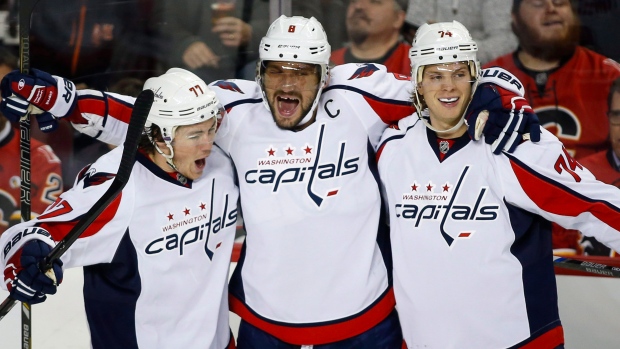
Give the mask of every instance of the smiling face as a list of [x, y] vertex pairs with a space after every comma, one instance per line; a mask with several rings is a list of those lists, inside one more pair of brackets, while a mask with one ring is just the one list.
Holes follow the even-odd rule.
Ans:
[[[172, 161], [176, 167], [179, 173], [189, 179], [194, 180], [201, 176], [205, 168], [205, 160], [210, 154], [213, 143], [215, 138], [217, 125], [215, 119], [212, 118], [206, 121], [192, 125], [182, 126], [177, 127], [172, 144], [174, 151], [174, 155]], [[160, 153], [154, 153], [152, 157], [155, 163], [161, 168], [168, 172], [172, 169], [167, 163], [165, 158]], [[157, 142], [158, 147], [167, 154], [171, 153], [164, 142]]]
[[272, 115], [278, 127], [285, 129], [294, 129], [303, 118], [310, 110], [319, 90], [320, 78], [321, 70], [319, 65], [303, 63], [283, 62], [269, 61], [264, 63], [263, 72], [263, 86]]
[[573, 51], [579, 37], [579, 27], [577, 18], [573, 11], [569, 0], [523, 0], [517, 10], [512, 14], [513, 30], [519, 39], [519, 43], [523, 50], [536, 57], [551, 61], [562, 58]]
[[460, 120], [467, 107], [471, 97], [472, 85], [473, 78], [470, 73], [469, 67], [466, 62], [454, 62], [456, 63], [429, 65], [424, 67], [422, 79], [417, 88], [418, 94], [422, 97], [424, 104], [429, 108], [431, 125], [440, 130], [447, 130], [456, 125]]

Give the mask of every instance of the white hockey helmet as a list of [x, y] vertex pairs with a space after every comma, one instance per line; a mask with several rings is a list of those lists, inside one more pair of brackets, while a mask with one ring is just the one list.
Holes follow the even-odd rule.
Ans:
[[331, 54], [331, 48], [328, 42], [326, 33], [322, 26], [314, 17], [308, 18], [297, 16], [289, 17], [282, 15], [271, 24], [266, 35], [262, 38], [259, 48], [259, 60], [257, 64], [256, 80], [260, 87], [263, 97], [264, 104], [269, 110], [269, 106], [262, 79], [264, 62], [269, 61], [296, 62], [320, 65], [321, 74], [316, 97], [307, 115], [302, 118], [300, 124], [306, 123], [311, 117], [320, 97], [323, 88], [329, 76], [329, 61]]
[[[419, 27], [413, 40], [409, 54], [411, 65], [411, 73], [415, 96], [414, 102], [419, 116], [422, 110], [421, 100], [417, 90], [418, 85], [422, 82], [424, 66], [446, 63], [463, 62], [468, 62], [470, 73], [474, 81], [472, 86], [471, 97], [474, 93], [481, 73], [480, 64], [477, 58], [477, 44], [472, 38], [468, 30], [458, 21], [442, 22], [430, 24], [424, 24]], [[427, 126], [437, 132], [448, 132], [462, 125], [464, 114], [459, 124], [450, 130], [440, 131], [434, 129], [428, 125]]]
[[172, 160], [174, 153], [172, 145], [177, 127], [181, 126], [197, 124], [213, 118], [219, 124], [226, 113], [214, 93], [201, 78], [188, 71], [180, 68], [171, 68], [161, 76], [150, 78], [145, 82], [144, 89], [150, 89], [156, 94], [144, 128], [149, 128], [154, 124], [160, 128], [163, 139], [170, 151], [170, 155], [163, 154], [152, 138], [155, 149], [166, 158], [168, 163], [176, 170]]

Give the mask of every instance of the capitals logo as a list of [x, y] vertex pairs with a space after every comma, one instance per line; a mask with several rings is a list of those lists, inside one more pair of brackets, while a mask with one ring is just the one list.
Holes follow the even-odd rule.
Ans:
[[245, 93], [238, 87], [238, 85], [232, 82], [228, 81], [220, 80], [215, 83], [214, 86], [216, 86], [222, 89], [227, 90], [234, 92], [237, 92], [243, 94]]
[[364, 64], [353, 73], [353, 74], [348, 80], [367, 77], [370, 76], [375, 72], [379, 70], [380, 69], [373, 64]]
[[[347, 176], [358, 172], [360, 157], [345, 157], [346, 151], [346, 143], [342, 142], [338, 151], [338, 161], [334, 163], [327, 162], [323, 163], [320, 161], [323, 144], [323, 138], [325, 130], [325, 123], [320, 128], [317, 144], [313, 149], [306, 146], [307, 151], [311, 149], [314, 151], [314, 163], [311, 157], [299, 158], [290, 160], [282, 159], [259, 161], [259, 164], [270, 165], [292, 164], [297, 166], [288, 167], [283, 169], [266, 168], [262, 169], [257, 168], [249, 170], [244, 174], [244, 181], [250, 185], [260, 184], [272, 186], [272, 192], [276, 193], [284, 185], [290, 183], [298, 183], [307, 181], [306, 190], [307, 194], [316, 205], [320, 207], [326, 197], [338, 195], [337, 189], [327, 191], [325, 194], [315, 192], [313, 188], [313, 184], [320, 180], [328, 180], [333, 178]], [[308, 164], [306, 167], [302, 164]], [[273, 150], [268, 153], [272, 154]]]
[[94, 168], [89, 165], [79, 172], [78, 177], [78, 181], [83, 181], [84, 188], [100, 185], [104, 183], [109, 180], [113, 180], [116, 175], [112, 173], [99, 172]]
[[[441, 187], [445, 193], [404, 194], [401, 203], [395, 205], [396, 218], [410, 220], [414, 222], [414, 228], [418, 228], [421, 222], [428, 221], [440, 221], [439, 227], [442, 236], [450, 247], [454, 241], [453, 235], [459, 238], [468, 238], [473, 232], [463, 231], [456, 233], [448, 233], [445, 229], [445, 225], [448, 220], [465, 222], [466, 221], [485, 221], [498, 219], [499, 204], [483, 204], [487, 188], [481, 187], [475, 202], [469, 203], [456, 203], [463, 181], [470, 166], [466, 166], [460, 176], [457, 184], [453, 187], [447, 183]], [[420, 186], [430, 192], [435, 185], [430, 183], [425, 186]], [[408, 203], [412, 201], [426, 201], [423, 205]], [[415, 183], [411, 190], [416, 191], [419, 187]]]
[[[214, 211], [215, 179], [213, 179], [208, 213], [201, 213], [178, 220], [176, 220], [170, 224], [162, 227], [162, 232], [166, 235], [153, 240], [146, 246], [145, 251], [146, 255], [155, 255], [167, 251], [172, 251], [179, 254], [179, 256], [183, 256], [186, 249], [197, 243], [204, 241], [204, 252], [211, 261], [216, 249], [220, 247], [224, 238], [221, 233], [226, 228], [230, 228], [223, 233], [226, 234], [234, 234], [238, 212], [235, 202], [229, 202], [228, 193], [224, 197], [224, 206], [222, 210], [219, 214]], [[201, 211], [207, 209], [207, 203], [202, 203], [198, 206]], [[189, 226], [184, 231], [177, 233], [178, 229], [185, 226]], [[191, 211], [188, 207], [184, 211], [187, 216]], [[174, 215], [170, 212], [169, 219], [173, 219]]]

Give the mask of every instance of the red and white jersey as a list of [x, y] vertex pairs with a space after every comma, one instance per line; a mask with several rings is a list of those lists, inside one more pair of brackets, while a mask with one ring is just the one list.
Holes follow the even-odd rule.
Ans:
[[522, 83], [526, 91], [526, 97], [534, 111], [539, 117], [541, 125], [549, 130], [557, 136], [571, 154], [578, 160], [593, 153], [603, 150], [608, 148], [609, 124], [606, 114], [608, 109], [607, 98], [612, 82], [620, 76], [620, 64], [608, 58], [582, 47], [578, 47], [570, 59], [557, 68], [546, 72], [537, 72], [527, 70], [516, 57], [516, 53], [505, 55], [485, 65], [485, 67], [499, 66], [514, 74]]
[[[4, 232], [8, 227], [21, 221], [20, 206], [20, 140], [18, 134], [7, 121], [4, 128], [0, 130], [0, 177], [0, 235]], [[35, 217], [45, 210], [45, 208], [54, 202], [62, 192], [63, 184], [61, 173], [61, 162], [50, 147], [35, 139], [31, 139], [31, 217]]]
[[[544, 129], [539, 143], [524, 142], [511, 154], [493, 155], [490, 147], [483, 142], [471, 142], [467, 134], [457, 139], [449, 148], [414, 115], [400, 121], [398, 126], [386, 130], [378, 154], [378, 166], [388, 204], [394, 269], [394, 289], [405, 340], [409, 348], [506, 348], [511, 347], [554, 348], [563, 343], [563, 333], [558, 313], [556, 285], [552, 258], [550, 221], [594, 235], [599, 240], [617, 249], [620, 245], [620, 189], [595, 180], [594, 176], [571, 157], [554, 135]], [[439, 161], [441, 151], [446, 152], [443, 161]]]
[[[206, 161], [206, 169], [202, 177], [194, 181], [174, 178], [157, 166], [145, 155], [138, 153], [129, 181], [121, 193], [89, 227], [61, 258], [65, 268], [84, 267], [84, 301], [93, 346], [99, 348], [227, 348], [231, 340], [230, 336], [227, 291], [228, 274], [236, 227], [238, 193], [229, 159], [215, 146]], [[0, 237], [2, 249], [1, 268], [5, 268], [7, 260], [26, 242], [33, 238], [34, 234], [21, 235], [24, 230], [31, 231], [34, 225], [49, 230], [54, 241], [60, 241], [110, 186], [117, 170], [123, 149], [122, 145], [103, 156], [79, 174], [74, 187], [65, 193], [38, 218], [13, 227]], [[53, 241], [47, 238], [48, 244], [53, 245]]]
[[381, 222], [381, 200], [373, 150], [387, 124], [411, 114], [413, 109], [408, 101], [411, 87], [409, 77], [387, 73], [384, 66], [369, 64], [349, 64], [335, 67], [331, 72], [330, 84], [324, 89], [318, 105], [316, 121], [305, 129], [295, 132], [278, 128], [270, 112], [264, 105], [258, 85], [250, 81], [231, 80], [214, 82], [211, 86], [229, 113], [223, 133], [219, 134], [216, 143], [233, 159], [239, 179], [243, 217], [247, 233], [245, 247], [230, 284], [232, 310], [245, 320], [287, 342], [295, 344], [320, 344], [345, 339], [367, 330], [382, 320], [393, 310], [394, 302], [390, 279], [386, 265], [387, 232]]
[[[230, 283], [231, 309], [248, 322], [287, 342], [295, 344], [318, 344], [338, 341], [360, 334], [382, 321], [395, 307], [389, 272], [389, 244], [384, 222], [380, 218], [382, 210], [374, 153], [383, 131], [388, 124], [413, 113], [414, 109], [409, 101], [411, 85], [408, 77], [387, 72], [384, 66], [371, 64], [348, 64], [332, 68], [330, 82], [324, 89], [317, 107], [317, 121], [300, 132], [278, 129], [271, 113], [264, 105], [258, 85], [253, 81], [236, 80], [216, 81], [210, 85], [228, 112], [215, 142], [232, 158], [238, 178], [244, 223], [247, 234], [243, 251]], [[96, 127], [87, 126], [83, 130], [108, 142], [120, 144], [124, 137], [128, 113], [120, 107], [125, 103], [131, 103], [131, 99], [111, 94], [77, 91], [82, 94], [78, 103], [79, 111], [106, 116], [93, 118]], [[105, 114], [105, 105], [112, 113]]]

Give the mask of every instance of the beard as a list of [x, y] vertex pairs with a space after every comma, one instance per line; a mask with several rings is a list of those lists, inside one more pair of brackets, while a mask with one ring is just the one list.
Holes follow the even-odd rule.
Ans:
[[[296, 130], [303, 127], [305, 125], [298, 125], [305, 116], [309, 113], [313, 103], [313, 99], [308, 105], [301, 104], [301, 112], [300, 115], [294, 118], [277, 118], [277, 108], [276, 104], [278, 99], [274, 97], [273, 101], [269, 101], [268, 105], [272, 115], [272, 117], [278, 128], [285, 130]], [[300, 103], [304, 100], [299, 95]]]
[[[347, 31], [349, 38], [351, 42], [357, 45], [362, 44], [367, 39], [369, 35], [369, 31], [366, 27], [370, 25], [370, 21], [366, 15], [366, 14], [361, 11], [355, 11], [350, 18], [347, 18]], [[365, 27], [364, 22], [366, 25]]]
[[539, 59], [550, 62], [555, 61], [559, 61], [571, 56], [574, 52], [579, 43], [580, 29], [579, 23], [576, 19], [569, 27], [568, 32], [564, 37], [551, 39], [541, 39], [534, 29], [529, 26], [518, 14], [512, 24], [512, 29], [519, 41], [519, 45], [522, 50]]

